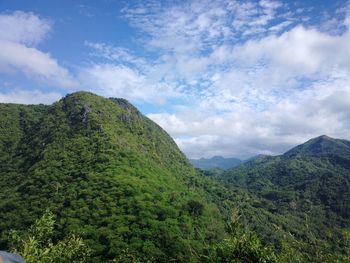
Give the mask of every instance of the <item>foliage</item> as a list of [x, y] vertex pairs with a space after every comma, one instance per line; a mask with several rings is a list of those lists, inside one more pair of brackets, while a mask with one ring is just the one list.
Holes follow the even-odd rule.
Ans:
[[53, 240], [54, 225], [55, 223], [53, 214], [47, 210], [44, 215], [31, 226], [27, 232], [23, 233], [13, 230], [10, 233], [9, 237], [12, 251], [23, 256], [27, 263], [85, 263], [90, 254], [90, 250], [86, 245], [81, 238], [73, 234], [68, 236], [61, 240], [54, 243]]
[[128, 253], [144, 263], [148, 260], [161, 262], [178, 261], [185, 262], [198, 260], [198, 256], [205, 248], [206, 243], [212, 244], [224, 238], [224, 222], [216, 207], [200, 185], [201, 178], [178, 148], [173, 140], [156, 124], [144, 116], [139, 111], [126, 101], [121, 99], [107, 99], [83, 91], [68, 96], [50, 106], [29, 106], [9, 104], [0, 104], [0, 150], [2, 161], [0, 166], [1, 186], [0, 199], [0, 212], [2, 216], [0, 223], [0, 246], [8, 249], [5, 232], [10, 229], [22, 229], [31, 224], [48, 208], [57, 215], [57, 238], [63, 238], [72, 232], [79, 234], [93, 250], [91, 262], [107, 262]]
[[[249, 203], [252, 206], [246, 206], [243, 211], [255, 231], [261, 236], [264, 243], [273, 244], [280, 252], [284, 254], [283, 261], [288, 262], [346, 262], [346, 243], [342, 234], [345, 230], [350, 228], [350, 142], [330, 138], [326, 136], [320, 136], [292, 149], [283, 155], [274, 157], [268, 156], [262, 156], [247, 162], [236, 168], [226, 171], [217, 170], [205, 173], [210, 177], [220, 181], [233, 189], [247, 189], [251, 195]], [[288, 260], [289, 255], [293, 255], [293, 261]]]
[[228, 225], [228, 230], [229, 236], [217, 245], [214, 248], [214, 252], [210, 259], [211, 262], [234, 263], [253, 263], [257, 262], [268, 263], [275, 263], [279, 262], [277, 257], [272, 249], [263, 245], [260, 240], [255, 233], [249, 231], [243, 227], [241, 219], [237, 212], [234, 212]]
[[[316, 139], [281, 156], [260, 156], [228, 171], [215, 170], [205, 173], [194, 169], [167, 133], [123, 99], [107, 99], [83, 91], [68, 96], [50, 106], [30, 105], [0, 104], [0, 215], [0, 247], [6, 249], [10, 247], [6, 233], [11, 229], [26, 229], [48, 208], [57, 216], [55, 228], [51, 237], [52, 253], [60, 253], [67, 248], [60, 244], [77, 244], [82, 240], [69, 234], [76, 232], [92, 250], [91, 256], [86, 262], [197, 262], [209, 260], [216, 262], [234, 262], [247, 261], [274, 262], [276, 254], [279, 262], [345, 262], [349, 245], [343, 231], [350, 228], [349, 142], [322, 137]], [[239, 222], [244, 222], [244, 227], [235, 223], [225, 232], [225, 221], [230, 217], [233, 207], [240, 210]], [[38, 252], [29, 248], [47, 249], [39, 241], [33, 245], [25, 234], [22, 238], [27, 244], [28, 253], [37, 257]], [[270, 246], [274, 246], [276, 253], [271, 251]]]

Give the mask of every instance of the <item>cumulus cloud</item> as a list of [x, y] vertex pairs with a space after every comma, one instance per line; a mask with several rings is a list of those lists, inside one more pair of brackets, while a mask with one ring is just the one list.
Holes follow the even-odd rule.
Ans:
[[66, 69], [62, 67], [58, 64], [57, 60], [51, 57], [50, 54], [44, 53], [35, 48], [27, 47], [18, 43], [0, 40], [0, 48], [2, 51], [0, 54], [0, 71], [9, 72], [19, 70], [30, 78], [34, 78], [44, 82], [59, 86], [60, 87], [72, 87], [78, 84], [77, 83]]
[[[207, 88], [215, 82], [215, 76], [219, 76], [218, 72], [223, 72], [228, 82], [233, 78], [226, 75], [227, 68], [235, 59], [232, 55], [232, 41], [244, 35], [248, 35], [247, 30], [259, 30], [263, 32], [269, 31], [270, 23], [275, 24], [278, 17], [276, 11], [283, 6], [280, 2], [267, 0], [258, 2], [252, 1], [244, 3], [233, 1], [214, 0], [216, 1], [186, 1], [173, 5], [168, 3], [154, 2], [143, 2], [132, 7], [125, 8], [122, 13], [129, 23], [142, 32], [141, 44], [155, 55], [146, 59], [133, 55], [131, 51], [123, 47], [116, 47], [103, 43], [85, 42], [91, 49], [90, 55], [97, 56], [106, 60], [105, 66], [99, 65], [103, 70], [99, 75], [95, 74], [98, 69], [94, 66], [82, 72], [89, 76], [83, 78], [103, 84], [101, 76], [106, 76], [104, 94], [111, 93], [117, 95], [125, 95], [130, 98], [154, 101], [155, 98], [163, 97], [163, 101], [179, 96], [179, 92], [184, 97], [194, 99], [216, 93]], [[125, 85], [134, 85], [130, 93], [123, 92], [122, 86], [114, 82], [117, 78], [111, 78], [111, 69]], [[121, 71], [125, 73], [125, 78], [120, 76]], [[238, 19], [242, 25], [238, 26]]]
[[0, 14], [0, 35], [2, 40], [6, 40], [12, 42], [30, 45], [35, 45], [45, 39], [50, 31], [52, 22], [48, 20], [40, 18], [32, 13], [28, 13], [20, 11], [16, 11], [10, 14]]
[[298, 144], [303, 142], [310, 138], [323, 134], [341, 138], [349, 138], [348, 133], [350, 126], [348, 119], [350, 115], [350, 78], [346, 79], [341, 78], [334, 81], [316, 83], [307, 90], [290, 93], [288, 97], [278, 99], [275, 104], [270, 104], [266, 109], [259, 111], [247, 106], [241, 106], [235, 111], [220, 113], [206, 110], [201, 114], [191, 114], [191, 108], [183, 109], [175, 114], [160, 113], [147, 115], [161, 125], [174, 137], [181, 148], [192, 158], [209, 157], [214, 155], [235, 156], [244, 159], [256, 154], [279, 154]]
[[174, 91], [172, 87], [163, 83], [152, 83], [141, 73], [127, 66], [119, 64], [107, 64], [95, 64], [82, 69], [80, 73], [80, 77], [82, 84], [88, 89], [108, 97], [122, 97], [133, 101], [163, 104], [165, 103], [167, 98], [177, 96], [176, 92]]
[[237, 56], [240, 60], [240, 63], [256, 63], [258, 60], [265, 59], [264, 63], [269, 62], [276, 67], [284, 68], [296, 74], [303, 74], [308, 75], [323, 69], [328, 70], [330, 66], [335, 65], [347, 68], [350, 64], [350, 52], [346, 44], [350, 39], [350, 35], [348, 31], [340, 36], [334, 36], [324, 33], [312, 28], [306, 28], [302, 26], [297, 26], [279, 36], [273, 35], [257, 41], [249, 41], [240, 46], [236, 47]]
[[[137, 33], [133, 43], [142, 48], [142, 58], [136, 49], [100, 42], [85, 41], [84, 45], [90, 49], [88, 61], [78, 67], [76, 79], [51, 55], [37, 48], [50, 34], [53, 23], [35, 14], [21, 11], [0, 14], [0, 73], [13, 74], [20, 72], [29, 78], [61, 87], [71, 88], [79, 84], [81, 88], [109, 97], [123, 97], [135, 102], [162, 105], [164, 112], [149, 112], [148, 116], [168, 131], [188, 156], [193, 158], [220, 155], [246, 158], [258, 154], [278, 154], [312, 137], [322, 134], [349, 139], [348, 131], [350, 127], [350, 50], [348, 46], [350, 39], [350, 9], [347, 3], [332, 13], [309, 16], [313, 11], [299, 2], [299, 6], [281, 1], [268, 0], [254, 1], [210, 0], [193, 0], [189, 1], [143, 1], [126, 3], [121, 15]], [[0, 101], [14, 101], [22, 103], [40, 102], [49, 103], [60, 96], [55, 93], [46, 94], [36, 90], [31, 92], [17, 89], [12, 92], [0, 93]]]
[[182, 1], [175, 5], [171, 5], [167, 2], [155, 2], [147, 5], [142, 2], [139, 6], [123, 9], [124, 15], [132, 25], [141, 30], [149, 36], [146, 43], [156, 48], [160, 48], [178, 53], [196, 52], [208, 49], [212, 49], [213, 44], [221, 44], [227, 41], [232, 41], [233, 37], [248, 35], [252, 33], [262, 32], [266, 32], [271, 25], [277, 23], [279, 17], [286, 13], [288, 9], [282, 9], [277, 15], [277, 11], [284, 6], [278, 1], [262, 0], [264, 1], [246, 1], [242, 2], [238, 1], [218, 0], [211, 1], [207, 0], [203, 1], [194, 1]]
[[61, 94], [54, 92], [47, 92], [47, 93], [37, 90], [32, 90], [14, 89], [13, 91], [9, 92], [0, 92], [0, 102], [3, 103], [10, 103], [31, 104], [36, 104], [40, 103], [45, 104], [50, 104], [54, 102], [61, 98]]
[[[182, 79], [187, 87], [185, 92], [191, 102], [172, 113], [154, 113], [147, 115], [167, 130], [187, 155], [193, 158], [221, 155], [246, 158], [259, 153], [278, 154], [308, 139], [322, 134], [349, 139], [348, 131], [350, 124], [347, 118], [350, 114], [349, 108], [350, 84], [350, 54], [347, 46], [350, 36], [348, 28], [335, 34], [333, 30], [319, 27], [303, 17], [302, 21], [308, 21], [308, 24], [296, 23], [293, 17], [299, 13], [283, 12], [284, 5], [279, 2], [266, 1], [254, 2], [240, 2], [210, 1], [211, 10], [218, 2], [223, 9], [220, 17], [212, 17], [198, 6], [190, 5], [167, 10], [167, 15], [162, 11], [152, 15], [158, 23], [156, 27], [149, 20], [147, 26], [137, 24], [150, 15], [144, 10], [136, 14], [129, 14], [132, 23], [150, 34], [149, 45], [169, 51], [167, 56], [158, 60], [160, 70], [163, 69], [163, 75]], [[211, 19], [220, 21], [222, 27], [228, 21], [233, 25], [225, 34], [220, 30], [215, 34], [210, 34], [212, 24]], [[181, 26], [172, 31], [169, 20], [176, 17]], [[342, 19], [337, 17], [338, 24], [347, 25], [349, 14], [344, 11], [347, 15]], [[169, 33], [169, 38], [158, 39], [163, 31]], [[226, 41], [225, 36], [229, 36], [232, 41]], [[240, 35], [239, 41], [235, 41], [236, 35]], [[174, 36], [175, 42], [169, 41]], [[277, 17], [280, 22], [274, 22]]]
[[[81, 87], [108, 97], [124, 97], [134, 102], [162, 104], [167, 112], [155, 112], [147, 115], [170, 133], [184, 152], [192, 158], [220, 155], [246, 158], [258, 154], [278, 154], [312, 137], [322, 134], [349, 139], [350, 93], [350, 52], [347, 45], [350, 41], [348, 8], [344, 6], [337, 14], [319, 23], [305, 16], [306, 8], [295, 9], [281, 1], [264, 0], [258, 1], [195, 0], [178, 2], [156, 1], [133, 3], [121, 11], [122, 15], [139, 34], [135, 44], [142, 45], [144, 57], [126, 47], [86, 41], [85, 46], [90, 48], [91, 62], [78, 68], [78, 77]], [[8, 72], [19, 70], [28, 76], [67, 87], [74, 86], [75, 80], [52, 56], [39, 50], [36, 45], [46, 38], [51, 25], [48, 21], [30, 13], [15, 13], [5, 15], [8, 22], [10, 16], [17, 21], [28, 20], [30, 26], [13, 37], [0, 39], [0, 45], [7, 54], [0, 54], [0, 70]], [[1, 94], [0, 98], [5, 101], [9, 94]], [[6, 30], [5, 26], [1, 27], [0, 18], [0, 30]], [[32, 37], [25, 35], [31, 31]], [[30, 58], [26, 62], [21, 57]]]
[[14, 74], [18, 72], [24, 73], [27, 77], [33, 79], [59, 87], [75, 87], [77, 83], [66, 68], [59, 65], [58, 61], [49, 54], [41, 51], [34, 47], [46, 38], [51, 29], [51, 22], [41, 18], [32, 13], [28, 13], [17, 11], [10, 14], [0, 14], [0, 72], [7, 74]]

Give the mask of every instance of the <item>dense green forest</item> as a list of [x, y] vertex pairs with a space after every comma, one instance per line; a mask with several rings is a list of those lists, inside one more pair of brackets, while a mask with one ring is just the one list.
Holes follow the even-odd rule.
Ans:
[[196, 253], [202, 253], [205, 245], [220, 240], [224, 233], [224, 225], [216, 206], [207, 200], [201, 189], [195, 186], [198, 175], [170, 137], [157, 125], [145, 117], [135, 108], [123, 99], [107, 99], [82, 92], [70, 95], [50, 106], [26, 106], [7, 104], [1, 104], [1, 176], [0, 211], [1, 247], [6, 247], [6, 231], [12, 229], [22, 229], [31, 224], [48, 208], [57, 216], [57, 232], [59, 239], [70, 232], [79, 233], [94, 251], [94, 259], [100, 261], [112, 259], [127, 250], [140, 260], [179, 261], [188, 261]]
[[1, 177], [0, 208], [1, 249], [10, 249], [8, 238], [11, 228], [25, 232], [48, 208], [56, 217], [56, 227], [53, 235], [55, 240], [61, 240], [72, 234], [78, 234], [92, 251], [90, 258], [91, 262], [103, 262], [116, 259], [125, 253], [141, 262], [151, 261], [164, 262], [174, 261], [189, 262], [201, 261], [211, 257], [213, 245], [218, 244], [227, 236], [224, 215], [203, 187], [206, 179], [195, 170], [173, 141], [161, 128], [144, 116], [124, 99], [106, 99], [83, 91], [69, 95], [50, 106], [28, 106], [9, 104], [0, 104], [1, 127], [0, 134]]
[[[84, 91], [68, 95], [52, 105], [32, 105], [0, 104], [0, 234], [0, 248], [25, 254], [29, 263], [34, 262], [346, 262], [349, 245], [347, 231], [350, 226], [350, 158], [350, 142], [323, 137], [317, 138], [280, 156], [274, 157], [262, 156], [229, 170], [218, 170], [207, 172], [195, 169], [166, 132], [123, 99], [107, 99]], [[57, 259], [62, 251], [73, 251], [65, 261]], [[38, 259], [42, 254], [49, 255], [47, 259]], [[51, 246], [46, 248], [44, 238]]]
[[253, 227], [261, 236], [266, 243], [274, 243], [276, 248], [283, 247], [283, 239], [288, 236], [290, 249], [294, 249], [294, 259], [299, 258], [300, 262], [348, 262], [347, 256], [349, 252], [350, 208], [350, 141], [335, 139], [325, 136], [320, 136], [294, 148], [280, 156], [260, 156], [233, 169], [227, 170], [216, 169], [205, 173], [209, 176], [217, 179], [228, 185], [246, 190], [256, 198], [252, 203], [254, 207], [262, 207], [268, 216], [257, 218], [253, 216], [247, 219]]

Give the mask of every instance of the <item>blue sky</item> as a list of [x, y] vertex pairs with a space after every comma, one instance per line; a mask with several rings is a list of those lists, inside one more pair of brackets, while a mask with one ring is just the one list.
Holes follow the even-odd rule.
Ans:
[[162, 126], [175, 140], [181, 149], [191, 158], [208, 157], [218, 155], [246, 158], [258, 154], [278, 154], [310, 138], [323, 134], [350, 140], [350, 47], [350, 3], [346, 1], [274, 1], [270, 0], [252, 1], [217, 0], [169, 1], [117, 1], [112, 0], [90, 1], [45, 1], [1, 0], [0, 5], [0, 102], [32, 103], [43, 103], [50, 104], [66, 94], [79, 90], [86, 90], [108, 97], [123, 97], [131, 101], [146, 115]]

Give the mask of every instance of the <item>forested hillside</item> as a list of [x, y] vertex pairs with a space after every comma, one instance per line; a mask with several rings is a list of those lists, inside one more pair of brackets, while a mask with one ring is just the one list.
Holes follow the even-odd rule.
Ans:
[[[350, 227], [349, 216], [349, 142], [322, 136], [295, 148], [280, 157], [260, 156], [230, 170], [205, 172], [194, 169], [168, 134], [124, 99], [107, 99], [84, 91], [68, 95], [52, 105], [32, 105], [0, 104], [0, 230], [0, 248], [22, 252], [34, 262], [46, 253], [55, 253], [41, 262], [247, 262], [338, 262], [345, 262], [349, 245], [346, 232]], [[68, 249], [72, 250], [65, 261], [56, 261]], [[10, 229], [16, 229], [17, 247], [13, 247], [13, 235]], [[51, 247], [47, 248], [43, 240], [48, 240]], [[78, 247], [75, 254], [74, 246]]]
[[216, 206], [208, 200], [202, 189], [196, 186], [199, 176], [173, 141], [160, 127], [145, 117], [135, 108], [124, 99], [107, 99], [85, 92], [80, 92], [69, 95], [50, 106], [28, 106], [9, 104], [0, 104], [0, 155], [1, 159], [0, 174], [0, 210], [1, 248], [7, 248], [7, 231], [11, 229], [26, 229], [49, 208], [57, 217], [57, 236], [61, 237], [71, 232], [80, 234], [94, 251], [94, 258], [99, 262], [113, 258], [127, 251], [143, 262], [147, 260], [167, 262], [171, 260], [187, 262], [201, 254], [206, 246], [223, 238], [224, 230], [224, 221]]
[[[323, 262], [346, 262], [346, 256], [349, 243], [348, 235], [350, 228], [350, 141], [335, 139], [325, 136], [320, 136], [294, 148], [280, 156], [261, 156], [228, 171], [215, 171], [207, 174], [220, 180], [225, 183], [242, 189], [246, 189], [260, 201], [253, 206], [262, 208], [271, 215], [261, 220], [254, 218], [247, 219], [253, 224], [256, 231], [261, 234], [266, 242], [272, 242], [279, 246], [285, 235], [290, 237], [290, 245], [299, 252], [294, 252], [295, 258], [300, 258], [300, 262]], [[279, 232], [284, 234], [279, 236]]]

